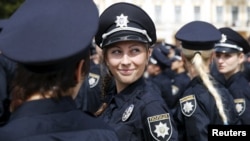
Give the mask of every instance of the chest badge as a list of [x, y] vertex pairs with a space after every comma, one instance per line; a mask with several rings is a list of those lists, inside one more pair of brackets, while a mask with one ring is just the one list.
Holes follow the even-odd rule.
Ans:
[[134, 107], [134, 104], [131, 104], [125, 111], [123, 114], [122, 119], [122, 121], [126, 121], [131, 115], [133, 111]]

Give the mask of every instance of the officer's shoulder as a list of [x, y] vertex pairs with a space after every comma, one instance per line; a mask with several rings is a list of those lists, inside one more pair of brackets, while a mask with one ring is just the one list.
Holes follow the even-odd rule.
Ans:
[[147, 104], [147, 103], [156, 102], [164, 102], [164, 101], [161, 96], [160, 91], [157, 91], [151, 87], [147, 86], [146, 86], [142, 92], [138, 97], [140, 100]]

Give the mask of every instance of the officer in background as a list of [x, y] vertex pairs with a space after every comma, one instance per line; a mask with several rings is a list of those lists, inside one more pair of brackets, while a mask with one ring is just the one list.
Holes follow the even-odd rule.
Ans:
[[[9, 95], [11, 87], [11, 81], [13, 77], [15, 68], [16, 67], [16, 63], [10, 60], [1, 54], [1, 51], [0, 53], [0, 126], [4, 124], [8, 119], [10, 115], [9, 107], [10, 101], [10, 95]], [[1, 31], [3, 27], [7, 22], [7, 19], [4, 19], [0, 20], [0, 37], [1, 35]]]
[[191, 80], [179, 101], [179, 106], [176, 111], [175, 118], [178, 128], [180, 140], [193, 141], [208, 141], [208, 125], [213, 124], [226, 125], [233, 124], [237, 124], [238, 118], [234, 104], [233, 98], [229, 92], [226, 88], [211, 77], [210, 72], [210, 64], [212, 60], [213, 54], [213, 48], [215, 43], [221, 39], [221, 35], [218, 29], [211, 24], [203, 21], [193, 21], [186, 24], [178, 30], [175, 36], [177, 40], [181, 41], [181, 48], [182, 54], [186, 67], [191, 78]]
[[166, 69], [170, 69], [171, 65], [171, 64], [170, 60], [166, 58], [158, 46], [154, 47], [150, 58], [149, 61], [149, 63], [147, 67], [147, 71], [149, 75], [148, 79], [146, 79], [156, 86], [159, 90], [161, 94], [161, 95], [170, 109], [174, 106], [173, 101], [171, 85], [171, 80], [167, 74], [166, 71]]
[[83, 112], [76, 107], [74, 100], [84, 79], [87, 75], [89, 70], [89, 47], [98, 28], [98, 10], [95, 4], [92, 0], [26, 0], [9, 19], [7, 24], [3, 28], [0, 39], [0, 50], [4, 56], [18, 63], [18, 65], [15, 71], [15, 75], [13, 79], [13, 88], [11, 92], [11, 116], [7, 123], [0, 128], [0, 139], [4, 141], [25, 141], [29, 140], [36, 141], [77, 141], [81, 140], [96, 141], [118, 141], [115, 131], [101, 120], [89, 114]]
[[88, 77], [84, 78], [86, 79], [82, 85], [76, 98], [75, 99], [78, 109], [89, 112], [93, 114], [96, 112], [101, 105], [102, 104], [101, 89], [101, 71], [100, 62], [101, 57], [96, 48], [97, 48], [94, 42], [93, 42], [90, 47], [90, 68], [89, 72]]
[[171, 81], [172, 85], [172, 99], [173, 107], [171, 108], [175, 113], [176, 108], [179, 104], [179, 99], [182, 95], [183, 93], [186, 89], [188, 84], [189, 84], [190, 80], [190, 78], [186, 68], [185, 69], [184, 60], [182, 58], [181, 54], [181, 50], [178, 48], [175, 49], [175, 54], [171, 59], [171, 69], [174, 73]]
[[238, 33], [232, 29], [228, 27], [224, 27], [219, 29], [222, 35], [222, 38], [220, 42], [215, 45], [215, 58], [217, 66], [218, 72], [224, 76], [225, 82], [225, 87], [229, 90], [232, 95], [234, 99], [235, 105], [237, 112], [240, 117], [240, 120], [242, 124], [250, 124], [250, 87], [248, 81], [244, 75], [243, 72], [244, 69], [245, 55], [246, 54], [250, 52], [250, 46], [246, 39], [245, 39]]
[[[164, 140], [174, 141], [178, 139], [178, 135], [171, 111], [168, 108], [160, 93], [156, 92], [153, 88], [148, 85], [143, 75], [147, 66], [151, 51], [150, 49], [156, 41], [156, 31], [154, 23], [148, 14], [138, 6], [131, 3], [119, 2], [108, 7], [100, 16], [99, 29], [95, 37], [96, 44], [102, 49], [103, 55], [103, 65], [105, 66], [106, 74], [104, 80], [107, 80], [102, 84], [103, 89], [102, 93], [106, 95], [110, 96], [97, 113], [102, 119], [114, 128], [118, 134], [120, 141], [141, 141]], [[113, 86], [113, 89], [109, 89]]]

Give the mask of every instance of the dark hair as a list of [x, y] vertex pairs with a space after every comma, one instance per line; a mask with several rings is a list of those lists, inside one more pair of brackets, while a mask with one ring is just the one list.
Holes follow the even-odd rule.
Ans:
[[[43, 73], [39, 73], [33, 72], [31, 71], [21, 64], [18, 64], [12, 83], [11, 96], [11, 106], [12, 111], [19, 107], [20, 105], [28, 99], [35, 93], [39, 93], [42, 97], [46, 98], [46, 96], [49, 92], [50, 96], [51, 97], [57, 99], [63, 96], [71, 96], [72, 94], [71, 90], [69, 89], [77, 85], [77, 82], [75, 76], [75, 71], [80, 61], [79, 58], [76, 62], [76, 60], [72, 62], [67, 64], [63, 69], [59, 69], [54, 71]], [[81, 58], [85, 60], [82, 72], [83, 77], [85, 77], [89, 70], [89, 53], [87, 54], [85, 53]]]

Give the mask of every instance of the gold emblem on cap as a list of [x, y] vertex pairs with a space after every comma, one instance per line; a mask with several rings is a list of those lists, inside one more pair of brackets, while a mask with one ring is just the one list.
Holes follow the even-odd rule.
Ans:
[[117, 27], [127, 27], [128, 22], [129, 24], [128, 17], [129, 16], [124, 16], [122, 13], [120, 16], [116, 16], [116, 22], [115, 20], [116, 26]]
[[222, 34], [222, 37], [220, 41], [221, 43], [225, 43], [227, 39], [227, 36], [224, 34]]

